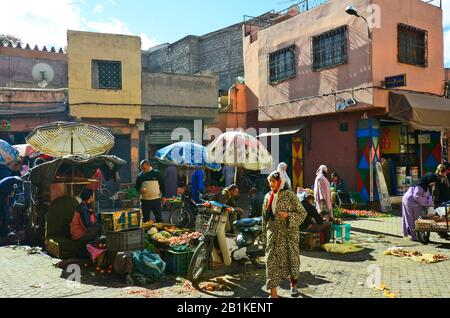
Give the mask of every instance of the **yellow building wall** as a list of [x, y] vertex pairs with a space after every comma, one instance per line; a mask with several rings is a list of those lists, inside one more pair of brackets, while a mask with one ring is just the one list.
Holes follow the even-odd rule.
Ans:
[[[141, 69], [141, 37], [74, 31], [68, 31], [68, 66], [70, 111], [71, 115], [80, 118], [122, 118], [129, 119], [129, 124], [134, 124], [136, 120], [142, 119], [141, 106], [142, 102]], [[122, 90], [94, 89], [92, 83], [92, 60], [122, 61]], [[98, 105], [100, 104], [112, 104], [110, 105]]]

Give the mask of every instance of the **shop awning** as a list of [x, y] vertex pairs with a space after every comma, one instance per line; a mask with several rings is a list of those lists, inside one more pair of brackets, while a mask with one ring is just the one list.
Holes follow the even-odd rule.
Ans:
[[282, 127], [277, 129], [273, 128], [269, 131], [258, 136], [258, 138], [272, 137], [279, 136], [291, 135], [295, 135], [299, 133], [308, 126], [306, 124], [295, 127]]
[[279, 127], [278, 129], [272, 128], [266, 133], [260, 134], [257, 138], [264, 138], [280, 136], [291, 136], [298, 135], [302, 137], [305, 144], [310, 151], [311, 149], [311, 126], [308, 122], [307, 123], [296, 126]]
[[419, 93], [403, 92], [390, 92], [389, 103], [389, 116], [409, 124], [414, 128], [418, 130], [437, 131], [441, 131], [445, 129], [450, 129], [450, 100], [442, 97]]

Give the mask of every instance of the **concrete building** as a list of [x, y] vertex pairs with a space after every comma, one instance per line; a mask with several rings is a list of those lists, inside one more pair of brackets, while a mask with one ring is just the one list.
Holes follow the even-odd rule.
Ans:
[[[67, 57], [61, 48], [58, 52], [52, 47], [48, 51], [46, 47], [39, 49], [36, 45], [33, 50], [29, 44], [23, 45], [19, 45], [15, 47], [9, 46], [4, 46], [0, 44], [0, 87], [38, 88], [67, 88]], [[48, 83], [43, 82], [44, 80]]]
[[29, 44], [23, 45], [18, 44], [15, 48], [11, 45], [7, 46], [0, 45], [0, 138], [12, 144], [25, 144], [25, 138], [35, 127], [56, 121], [68, 120], [67, 83], [67, 56], [61, 49], [57, 52], [56, 48], [48, 48], [39, 49], [36, 45], [33, 50]]
[[109, 128], [116, 138], [116, 145], [110, 153], [117, 155], [128, 162], [127, 166], [121, 169], [121, 182], [130, 182], [135, 179], [139, 171], [140, 147], [140, 138], [144, 131], [146, 118], [142, 112], [141, 55], [141, 38], [132, 36], [72, 31], [68, 31], [68, 82], [70, 106], [70, 115], [75, 118], [92, 124]]
[[143, 71], [147, 72], [189, 74], [211, 74], [219, 76], [219, 89], [225, 94], [234, 83], [236, 77], [243, 76], [244, 72], [242, 44], [242, 23], [239, 23], [220, 30], [201, 36], [190, 35], [171, 44], [164, 44], [151, 49], [143, 53], [142, 58]]
[[[348, 0], [306, 1], [267, 18], [250, 20], [244, 27], [244, 59], [246, 84], [248, 88], [248, 125], [279, 128], [281, 133], [264, 135], [280, 138], [280, 160], [289, 163], [295, 185], [310, 187], [314, 181], [316, 171], [320, 164], [328, 164], [330, 171], [338, 171], [352, 190], [361, 192], [364, 198], [373, 200], [376, 196], [375, 176], [370, 171], [376, 163], [385, 159], [387, 179], [392, 192], [402, 193], [395, 186], [395, 176], [389, 172], [398, 168], [415, 171], [417, 166], [421, 173], [433, 170], [438, 162], [442, 160], [439, 129], [450, 128], [448, 101], [444, 99], [443, 35], [442, 8], [420, 0], [356, 0], [351, 3], [360, 14], [375, 22], [369, 38], [366, 22], [345, 13]], [[428, 118], [414, 119], [414, 108], [420, 108], [419, 98], [427, 105], [438, 105], [434, 117], [448, 118], [441, 122]], [[404, 117], [394, 109], [403, 109], [408, 115]], [[413, 174], [405, 178], [410, 181], [417, 175]], [[399, 146], [391, 150], [394, 143]]]
[[57, 121], [64, 121], [68, 119], [67, 89], [44, 89], [22, 88], [0, 88], [0, 138], [12, 144], [24, 144], [26, 136], [36, 127]]
[[204, 127], [217, 122], [219, 109], [217, 103], [218, 78], [214, 76], [204, 76], [158, 73], [142, 72], [142, 112], [144, 117], [151, 120], [146, 123], [145, 134], [145, 153], [150, 159], [154, 159], [154, 155], [158, 149], [180, 140], [187, 141], [195, 140], [199, 144], [204, 143], [202, 138]]

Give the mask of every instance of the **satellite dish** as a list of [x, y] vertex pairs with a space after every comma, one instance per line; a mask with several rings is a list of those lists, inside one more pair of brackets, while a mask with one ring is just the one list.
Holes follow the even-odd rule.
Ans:
[[36, 81], [39, 87], [44, 88], [46, 87], [53, 81], [54, 77], [54, 72], [51, 66], [45, 63], [38, 63], [33, 67], [32, 72], [33, 79]]
[[342, 99], [337, 100], [336, 105], [336, 111], [344, 111], [347, 107], [347, 105], [345, 100], [341, 98]]

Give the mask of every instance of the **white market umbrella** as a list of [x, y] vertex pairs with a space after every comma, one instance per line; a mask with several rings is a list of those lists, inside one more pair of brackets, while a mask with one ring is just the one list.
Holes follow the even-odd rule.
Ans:
[[94, 156], [106, 154], [114, 147], [115, 139], [113, 135], [104, 128], [82, 123], [57, 122], [47, 125], [38, 127], [26, 137], [26, 142], [41, 153], [55, 157], [61, 157], [69, 155], [87, 155]]
[[235, 131], [225, 133], [217, 137], [212, 143], [207, 146], [208, 153], [208, 157], [211, 161], [229, 166], [235, 167], [235, 183], [237, 176], [237, 168], [241, 168], [253, 171], [268, 169], [272, 167], [273, 158], [265, 146], [255, 137], [243, 132]]

